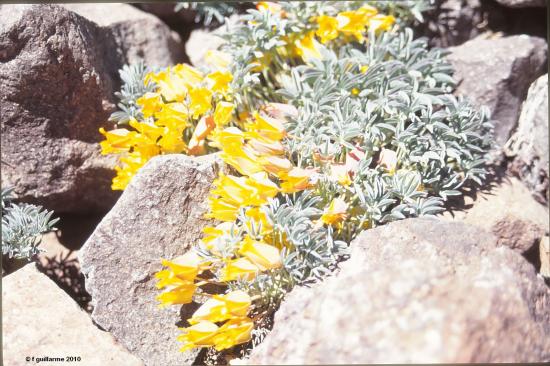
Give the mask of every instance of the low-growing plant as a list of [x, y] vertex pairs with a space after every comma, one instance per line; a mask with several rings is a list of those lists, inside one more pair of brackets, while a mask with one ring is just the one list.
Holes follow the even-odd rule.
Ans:
[[54, 226], [59, 219], [58, 218], [52, 219], [53, 212], [42, 209], [42, 207], [24, 203], [17, 204], [13, 202], [13, 188], [2, 189], [1, 195], [2, 205], [2, 254], [11, 258], [31, 260], [34, 256], [42, 251], [38, 246], [41, 241], [41, 234], [54, 230]]
[[[204, 228], [204, 236], [194, 249], [174, 259], [161, 261], [166, 268], [156, 274], [159, 288], [166, 290], [157, 297], [162, 306], [186, 304], [195, 301], [202, 303], [178, 338], [183, 344], [182, 351], [197, 347], [211, 347], [220, 352], [266, 334], [261, 328], [293, 286], [310, 284], [327, 276], [348, 255], [349, 244], [360, 232], [396, 219], [438, 214], [449, 196], [458, 195], [465, 184], [481, 184], [486, 174], [483, 166], [492, 141], [488, 112], [450, 94], [456, 86], [443, 50], [429, 49], [425, 40], [415, 40], [412, 31], [406, 27], [407, 20], [397, 21], [395, 17], [416, 5], [390, 6], [381, 1], [260, 3], [227, 29], [223, 46], [207, 55], [207, 63], [197, 70], [183, 65], [145, 76], [145, 83], [155, 81], [155, 88], [136, 100], [145, 121], [129, 123], [135, 130], [116, 134], [140, 141], [138, 123], [146, 123], [148, 128], [167, 128], [161, 113], [172, 104], [182, 105], [169, 117], [189, 130], [176, 131], [184, 146], [178, 151], [193, 154], [192, 141], [203, 147], [197, 153], [217, 151], [233, 173], [219, 173], [209, 197], [210, 209], [206, 216], [221, 223]], [[113, 140], [103, 143], [104, 152], [122, 145], [121, 152], [132, 154], [141, 147]], [[192, 112], [196, 90], [210, 91], [208, 102], [197, 114]], [[223, 75], [223, 91], [203, 82], [213, 75]], [[165, 132], [150, 135], [151, 144], [160, 145]], [[187, 70], [185, 75], [172, 72], [176, 68]], [[216, 117], [219, 105], [227, 108]], [[389, 13], [383, 13], [372, 4], [379, 5]], [[165, 153], [160, 146], [154, 153]]]

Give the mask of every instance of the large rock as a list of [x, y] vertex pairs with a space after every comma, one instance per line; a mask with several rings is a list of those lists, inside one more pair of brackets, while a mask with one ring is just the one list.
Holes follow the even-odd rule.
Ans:
[[514, 159], [511, 165], [511, 171], [520, 177], [525, 184], [529, 187], [538, 201], [542, 203], [548, 203], [549, 175], [548, 114], [548, 73], [535, 81], [529, 89], [527, 98], [523, 105], [519, 121], [517, 130], [508, 142], [505, 150], [508, 156]]
[[[80, 309], [77, 304], [48, 278], [37, 270], [34, 264], [30, 264], [3, 278], [2, 283], [3, 365], [22, 365], [42, 363], [50, 364], [72, 363], [89, 366], [118, 365], [144, 365], [139, 359], [129, 353], [114, 341], [113, 337], [95, 326], [87, 313]], [[72, 361], [67, 357], [76, 357]]]
[[114, 175], [115, 156], [101, 157], [99, 143], [102, 138], [97, 129], [102, 126], [109, 128], [108, 117], [115, 107], [114, 91], [119, 89], [118, 69], [126, 63], [142, 58], [149, 64], [166, 65], [177, 62], [184, 48], [175, 35], [155, 17], [142, 12], [129, 5], [96, 5], [80, 4], [67, 6], [75, 11], [56, 5], [1, 5], [0, 10], [0, 95], [2, 159], [2, 186], [15, 186], [15, 192], [21, 200], [42, 205], [60, 212], [106, 212], [119, 195], [110, 189], [111, 180]]
[[340, 273], [311, 288], [297, 288], [289, 295], [275, 315], [274, 327], [262, 343], [252, 351], [248, 364], [345, 364], [392, 363], [540, 362], [550, 360], [550, 290], [536, 274], [532, 266], [518, 254], [506, 247], [496, 247], [495, 238], [489, 233], [462, 223], [448, 223], [435, 219], [409, 219], [366, 231], [354, 242], [350, 261], [343, 262]]
[[546, 68], [548, 44], [541, 38], [522, 35], [491, 39], [474, 39], [459, 46], [450, 48], [451, 53], [449, 59], [456, 70], [455, 78], [459, 83], [456, 93], [467, 97], [478, 106], [487, 105], [491, 111], [495, 126], [495, 137], [498, 145], [502, 145], [507, 141], [518, 120], [521, 104], [525, 98], [530, 84], [538, 77], [543, 74]]
[[167, 66], [181, 61], [185, 56], [185, 51], [179, 36], [158, 18], [127, 4], [89, 4], [63, 4], [64, 7], [78, 14], [95, 23], [113, 35], [117, 50], [131, 63], [143, 59], [151, 66]]
[[463, 205], [460, 210], [447, 211], [442, 214], [444, 219], [463, 221], [469, 224], [483, 228], [493, 233], [497, 239], [497, 244], [506, 246], [523, 254], [538, 246], [539, 242], [549, 232], [548, 207], [537, 202], [532, 196], [527, 188], [517, 178], [505, 176], [501, 183], [488, 190], [479, 192], [474, 199], [470, 197], [465, 197]]
[[152, 158], [133, 179], [113, 208], [104, 218], [79, 253], [82, 271], [86, 277], [86, 288], [91, 295], [94, 308], [92, 317], [97, 324], [113, 334], [115, 338], [149, 365], [164, 365], [191, 364], [197, 355], [196, 351], [181, 353], [175, 337], [180, 333], [175, 325], [183, 319], [177, 306], [159, 310], [155, 297], [160, 293], [155, 287], [154, 273], [161, 269], [160, 258], [169, 259], [184, 253], [201, 238], [201, 230], [207, 223], [204, 214], [208, 207], [206, 198], [219, 165], [214, 155], [196, 159], [181, 155], [165, 155]]

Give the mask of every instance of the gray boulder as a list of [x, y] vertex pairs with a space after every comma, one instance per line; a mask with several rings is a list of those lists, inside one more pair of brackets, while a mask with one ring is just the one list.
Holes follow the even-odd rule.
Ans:
[[132, 63], [142, 59], [146, 60], [148, 65], [165, 66], [179, 62], [185, 58], [185, 53], [183, 45], [179, 36], [157, 17], [127, 4], [92, 4], [81, 3], [83, 4], [63, 4], [64, 7], [95, 23], [113, 36], [116, 46], [116, 50], [126, 57], [126, 63]]
[[495, 137], [498, 145], [502, 145], [507, 141], [517, 124], [522, 102], [526, 97], [528, 88], [534, 80], [544, 73], [547, 61], [547, 43], [541, 38], [520, 35], [493, 39], [474, 39], [459, 46], [450, 48], [451, 53], [448, 57], [456, 71], [455, 78], [459, 83], [456, 93], [467, 97], [478, 106], [487, 105], [491, 111], [495, 126]]
[[515, 250], [523, 255], [536, 248], [543, 237], [549, 233], [548, 207], [541, 204], [534, 199], [525, 185], [515, 177], [505, 176], [501, 183], [487, 190], [478, 193], [475, 199], [468, 196], [464, 197], [464, 205], [460, 210], [446, 211], [441, 216], [446, 219], [462, 221], [468, 224], [482, 228], [493, 233], [497, 240], [497, 245], [503, 245]]
[[351, 259], [343, 263], [339, 273], [312, 288], [295, 288], [275, 315], [273, 329], [261, 344], [252, 351], [248, 364], [343, 364], [398, 363], [538, 362], [550, 360], [550, 290], [536, 274], [532, 266], [518, 254], [506, 247], [496, 247], [495, 237], [486, 231], [460, 223], [447, 223], [433, 218], [398, 221], [363, 233], [352, 244]]
[[170, 259], [183, 254], [200, 239], [202, 229], [208, 222], [204, 217], [208, 207], [207, 196], [220, 164], [214, 154], [195, 159], [182, 155], [163, 155], [151, 159], [133, 179], [113, 208], [104, 218], [79, 252], [79, 257], [83, 272], [86, 277], [86, 288], [91, 295], [94, 308], [92, 315], [93, 320], [148, 365], [160, 365], [193, 364], [198, 351], [180, 352], [176, 336], [180, 333], [176, 326], [185, 316], [185, 308], [170, 307], [159, 310], [156, 296], [161, 293], [155, 286], [154, 274], [161, 269], [160, 258]]
[[97, 130], [103, 125], [109, 130], [108, 117], [115, 107], [114, 93], [119, 87], [118, 69], [125, 64], [143, 58], [149, 64], [163, 66], [177, 62], [184, 51], [178, 37], [154, 16], [142, 12], [129, 5], [118, 4], [102, 5], [80, 4], [63, 6], [53, 5], [0, 5], [0, 98], [2, 186], [14, 186], [16, 194], [21, 200], [45, 206], [58, 212], [104, 212], [110, 208], [119, 194], [110, 189], [117, 157], [100, 155], [99, 141], [103, 139]]
[[548, 73], [537, 79], [530, 87], [528, 93], [527, 98], [523, 104], [517, 130], [508, 142], [505, 151], [507, 155], [513, 159], [510, 170], [519, 177], [529, 188], [533, 193], [534, 197], [541, 203], [548, 203], [549, 175], [548, 116]]
[[111, 335], [97, 328], [88, 315], [70, 297], [45, 275], [39, 272], [34, 264], [30, 264], [2, 279], [2, 299], [3, 365], [60, 364], [71, 363], [92, 366], [115, 365], [142, 366], [143, 362], [116, 343]]

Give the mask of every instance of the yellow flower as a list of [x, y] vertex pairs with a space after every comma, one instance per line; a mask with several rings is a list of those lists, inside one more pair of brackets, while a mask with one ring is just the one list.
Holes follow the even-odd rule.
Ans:
[[360, 72], [363, 73], [367, 72], [367, 71], [369, 68], [369, 66], [367, 65], [362, 65], [360, 68]]
[[229, 85], [233, 78], [232, 74], [227, 71], [215, 71], [207, 76], [207, 78], [211, 83], [211, 87], [212, 91], [219, 93], [224, 94], [229, 90]]
[[179, 328], [184, 332], [177, 337], [178, 341], [183, 342], [184, 344], [180, 351], [183, 352], [191, 349], [197, 347], [214, 346], [214, 337], [217, 333], [219, 329], [217, 325], [211, 322], [207, 321], [203, 321], [196, 324], [186, 328]]
[[181, 78], [177, 77], [172, 73], [170, 67], [164, 70], [157, 73], [150, 73], [146, 75], [145, 79], [145, 83], [152, 81], [158, 86], [157, 92], [160, 92], [166, 101], [178, 101], [180, 102], [184, 100], [188, 90], [187, 85]]
[[351, 92], [352, 95], [357, 96], [360, 92], [360, 90], [356, 88], [353, 88]]
[[185, 285], [191, 283], [190, 281], [183, 279], [175, 275], [173, 271], [169, 270], [162, 270], [154, 274], [155, 278], [159, 280], [156, 286], [159, 290], [165, 287], [172, 289], [182, 285]]
[[241, 246], [238, 252], [250, 261], [262, 271], [279, 268], [282, 264], [280, 253], [276, 247], [262, 242], [253, 240], [247, 235], [241, 242]]
[[165, 307], [169, 305], [180, 304], [186, 304], [192, 302], [192, 298], [196, 290], [197, 286], [190, 282], [188, 282], [181, 285], [171, 289], [158, 295], [156, 299], [160, 302], [159, 307]]
[[321, 217], [321, 221], [327, 225], [331, 225], [339, 223], [347, 218], [347, 214], [348, 204], [343, 200], [339, 198], [334, 198], [331, 202], [328, 208], [325, 209], [323, 214]]
[[224, 222], [213, 227], [209, 226], [205, 227], [202, 231], [205, 235], [202, 239], [203, 243], [207, 244], [211, 242], [219, 237], [230, 233], [234, 223], [230, 222]]
[[249, 317], [244, 317], [242, 318], [237, 318], [229, 320], [220, 327], [214, 338], [215, 348], [218, 351], [230, 348], [236, 345], [248, 342], [251, 338], [251, 333], [254, 327], [254, 322]]
[[180, 132], [169, 130], [158, 142], [158, 144], [161, 148], [163, 153], [180, 153], [186, 150], [186, 145], [182, 138], [182, 133]]
[[214, 118], [210, 116], [203, 116], [200, 120], [195, 129], [189, 143], [188, 153], [191, 155], [199, 155], [205, 152], [201, 148], [201, 144], [204, 148], [204, 141], [206, 137], [215, 127]]
[[161, 110], [162, 106], [163, 106], [162, 99], [159, 93], [154, 93], [148, 92], [136, 100], [137, 104], [141, 106], [141, 110], [145, 118], [148, 118], [152, 116], [157, 112]]
[[254, 138], [266, 140], [269, 142], [282, 140], [281, 139], [286, 136], [286, 133], [283, 122], [280, 120], [255, 112], [253, 120], [247, 124], [247, 131], [244, 135], [248, 138]]
[[115, 169], [117, 175], [113, 178], [111, 188], [113, 190], [124, 190], [127, 186], [136, 172], [116, 166]]
[[195, 88], [199, 84], [200, 84], [203, 79], [203, 75], [200, 71], [193, 67], [187, 64], [178, 64], [172, 68], [174, 75], [182, 80], [188, 88]]
[[266, 214], [262, 211], [260, 207], [253, 207], [246, 210], [245, 215], [249, 218], [250, 222], [246, 222], [247, 228], [249, 232], [252, 230], [251, 223], [253, 223], [256, 230], [261, 226], [260, 235], [265, 236], [272, 232], [273, 228], [272, 224], [269, 220]]
[[222, 128], [231, 121], [233, 112], [236, 107], [231, 103], [226, 102], [222, 101], [217, 103], [214, 114], [214, 119], [215, 123], [218, 128]]
[[234, 149], [241, 149], [244, 142], [244, 134], [239, 128], [235, 127], [229, 127], [222, 130], [215, 130], [210, 137], [212, 141], [211, 145], [220, 149], [231, 151]]
[[[136, 139], [136, 143], [133, 148], [133, 154], [140, 157], [135, 160], [139, 161], [140, 167], [142, 166], [149, 160], [153, 157], [160, 154], [160, 150], [159, 146], [150, 140], [144, 138], [142, 141], [137, 139], [144, 136], [137, 136]], [[121, 161], [125, 161], [129, 159], [127, 155], [126, 157], [122, 158]]]
[[115, 178], [113, 179], [111, 188], [114, 190], [124, 190], [132, 178], [137, 172], [150, 158], [149, 156], [143, 156], [139, 151], [135, 151], [120, 159], [123, 167], [115, 167], [117, 174]]
[[270, 155], [280, 155], [284, 154], [284, 146], [278, 141], [267, 142], [264, 140], [254, 139], [250, 139], [247, 143], [252, 149], [258, 153], [263, 156]]
[[278, 177], [282, 177], [287, 175], [289, 171], [291, 171], [293, 167], [291, 162], [285, 158], [274, 156], [262, 156], [259, 161], [264, 170], [269, 173], [273, 174]]
[[336, 18], [338, 22], [338, 30], [344, 34], [350, 36], [354, 36], [358, 41], [362, 41], [364, 38], [363, 33], [365, 32], [369, 17], [368, 13], [364, 11], [356, 10], [358, 11], [347, 11], [339, 13]]
[[219, 322], [237, 317], [243, 317], [247, 315], [251, 304], [251, 299], [249, 295], [243, 291], [239, 290], [235, 290], [223, 295], [215, 295], [203, 304], [193, 313], [192, 317], [188, 320], [190, 324], [195, 324], [201, 321]]
[[161, 109], [155, 113], [156, 125], [160, 126], [164, 126], [171, 130], [179, 132], [181, 134], [185, 128], [189, 126], [189, 117], [187, 107], [183, 103], [175, 102], [173, 103], [163, 104]]
[[226, 53], [216, 50], [208, 50], [206, 53], [204, 58], [206, 63], [210, 66], [217, 69], [227, 69], [232, 61], [230, 55]]
[[311, 59], [321, 59], [322, 56], [319, 50], [320, 44], [315, 40], [314, 36], [315, 32], [311, 31], [295, 42], [295, 46], [297, 54], [300, 55], [305, 62], [309, 61]]
[[398, 161], [397, 160], [397, 154], [395, 151], [383, 148], [381, 151], [380, 156], [378, 162], [378, 164], [386, 169], [390, 174], [394, 174], [396, 170]]
[[189, 108], [192, 114], [193, 118], [197, 118], [199, 116], [210, 110], [212, 106], [211, 105], [212, 92], [208, 89], [204, 88], [192, 88], [189, 93], [190, 102], [189, 104]]
[[106, 132], [104, 128], [100, 128], [99, 131], [101, 134], [105, 136], [106, 140], [100, 142], [101, 150], [103, 155], [114, 153], [128, 152], [134, 143], [134, 139], [136, 135], [136, 132], [121, 128]]
[[134, 119], [129, 120], [129, 125], [134, 128], [140, 133], [141, 137], [146, 139], [153, 143], [155, 143], [158, 139], [164, 132], [164, 128], [155, 125], [147, 122], [139, 122]]
[[247, 178], [243, 177], [238, 177], [221, 173], [220, 173], [218, 178], [212, 183], [217, 187], [211, 191], [211, 195], [217, 195], [221, 197], [235, 201], [242, 207], [250, 205], [258, 204], [256, 197], [258, 194], [257, 189], [251, 186], [247, 182]]
[[253, 174], [249, 177], [245, 181], [248, 186], [254, 188], [257, 192], [249, 199], [254, 200], [250, 202], [256, 202], [252, 205], [261, 205], [267, 203], [267, 200], [276, 196], [279, 191], [279, 187], [275, 183], [270, 180], [265, 172], [260, 172]]
[[[204, 270], [209, 267], [204, 264], [202, 260], [195, 251], [190, 251], [184, 255], [179, 256], [170, 261], [163, 259], [161, 262], [164, 267], [170, 267], [168, 271], [173, 273], [174, 276], [180, 279], [192, 282], [194, 281], [199, 272]], [[161, 275], [157, 276], [163, 278], [157, 285], [158, 288], [163, 288], [169, 284], [162, 280], [166, 280], [172, 278], [167, 275], [165, 271], [160, 271]]]
[[207, 218], [211, 218], [222, 221], [233, 221], [236, 219], [238, 211], [241, 207], [239, 203], [235, 201], [230, 199], [217, 197], [213, 196], [209, 196], [208, 200], [209, 202], [210, 212], [204, 216]]
[[341, 186], [349, 186], [352, 182], [349, 172], [348, 167], [344, 164], [334, 164], [332, 165], [331, 166], [331, 174], [332, 178], [336, 179]]
[[253, 150], [246, 146], [232, 146], [232, 149], [224, 149], [220, 156], [224, 162], [230, 165], [236, 169], [240, 174], [249, 176], [259, 172], [263, 172], [263, 168]]
[[316, 20], [319, 28], [317, 29], [316, 34], [320, 39], [323, 44], [324, 44], [338, 37], [338, 20], [333, 17], [325, 15], [320, 15], [322, 16], [318, 16]]
[[286, 174], [280, 177], [284, 181], [281, 185], [281, 191], [284, 193], [292, 193], [304, 190], [309, 188], [312, 186], [311, 179], [315, 171], [311, 169], [304, 169], [295, 167]]
[[248, 281], [252, 280], [256, 275], [259, 270], [259, 268], [246, 258], [237, 258], [239, 259], [231, 260], [227, 261], [225, 267], [222, 268], [221, 275], [221, 281], [226, 282], [233, 281], [241, 278]]
[[390, 15], [387, 16], [383, 15], [376, 15], [369, 20], [369, 29], [373, 29], [375, 31], [386, 31], [390, 30], [395, 21], [394, 17]]

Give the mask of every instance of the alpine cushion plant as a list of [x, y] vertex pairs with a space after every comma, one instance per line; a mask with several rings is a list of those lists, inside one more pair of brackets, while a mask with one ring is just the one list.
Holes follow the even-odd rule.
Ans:
[[[201, 346], [221, 351], [262, 336], [262, 326], [293, 286], [309, 284], [329, 274], [348, 253], [349, 243], [362, 231], [393, 220], [440, 213], [448, 196], [461, 194], [460, 188], [471, 182], [481, 184], [485, 174], [483, 165], [492, 140], [488, 114], [451, 95], [455, 83], [443, 50], [428, 49], [425, 40], [415, 40], [410, 28], [366, 2], [304, 2], [260, 3], [226, 31], [226, 43], [208, 55], [208, 64], [199, 70], [183, 64], [145, 76], [144, 83], [155, 87], [136, 99], [134, 115], [144, 120], [129, 119], [132, 130], [101, 131], [107, 138], [102, 151], [126, 153], [125, 168], [120, 169], [113, 188], [123, 188], [141, 164], [155, 154], [181, 152], [193, 155], [219, 150], [231, 173], [220, 173], [210, 193], [208, 217], [215, 220], [193, 250], [177, 258], [161, 260], [166, 269], [157, 273], [160, 306], [202, 303], [181, 331], [182, 351]], [[132, 158], [138, 163], [130, 167]]]
[[13, 203], [14, 198], [12, 194], [14, 188], [7, 188], [1, 190], [2, 214], [2, 255], [6, 256], [10, 258], [31, 260], [38, 254], [43, 251], [39, 246], [41, 242], [41, 235], [55, 229], [54, 225], [59, 221], [59, 218], [52, 219], [53, 211], [49, 211], [44, 209], [40, 206], [24, 203]]

